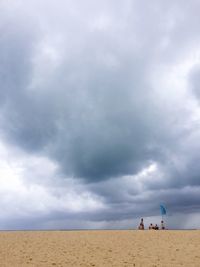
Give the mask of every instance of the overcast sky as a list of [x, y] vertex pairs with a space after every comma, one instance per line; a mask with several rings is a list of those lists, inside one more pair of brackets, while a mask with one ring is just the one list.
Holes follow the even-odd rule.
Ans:
[[147, 225], [150, 222], [159, 223], [159, 204], [164, 204], [167, 209], [167, 221], [170, 228], [195, 228], [200, 226], [200, 36], [199, 32], [200, 18], [200, 0], [185, 1], [111, 0], [42, 0], [0, 0], [0, 208], [0, 229], [11, 229], [134, 228], [143, 216]]

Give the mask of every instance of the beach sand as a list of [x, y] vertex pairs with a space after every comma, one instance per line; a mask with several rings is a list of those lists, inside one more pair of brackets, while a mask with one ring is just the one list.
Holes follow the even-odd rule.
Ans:
[[81, 266], [117, 266], [122, 267], [128, 266], [188, 266], [200, 266], [200, 230], [182, 231], [172, 231], [168, 230], [164, 231], [146, 230], [147, 231], [129, 230], [106, 230], [104, 231], [32, 231], [0, 232], [0, 266], [20, 266], [18, 267], [27, 266]]

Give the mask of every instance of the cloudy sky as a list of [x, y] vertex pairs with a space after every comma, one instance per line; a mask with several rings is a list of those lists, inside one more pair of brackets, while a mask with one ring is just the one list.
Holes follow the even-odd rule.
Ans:
[[166, 205], [168, 215], [166, 219], [169, 227], [190, 228], [200, 227], [200, 39], [199, 29], [200, 21], [200, 0], [183, 1], [113, 0], [42, 0], [0, 0], [0, 208], [0, 229], [14, 229], [135, 228], [141, 216], [145, 218], [145, 222], [159, 222], [159, 203]]

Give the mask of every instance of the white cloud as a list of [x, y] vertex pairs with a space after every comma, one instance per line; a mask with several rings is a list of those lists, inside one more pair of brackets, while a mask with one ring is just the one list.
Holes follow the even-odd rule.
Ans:
[[68, 178], [65, 183], [59, 184], [59, 176], [57, 172], [57, 165], [53, 162], [46, 158], [39, 156], [30, 155], [15, 147], [9, 145], [1, 141], [0, 146], [0, 204], [2, 208], [0, 216], [0, 226], [7, 220], [14, 220], [19, 218], [26, 219], [32, 218], [32, 216], [39, 217], [43, 217], [52, 212], [62, 212], [67, 217], [68, 213], [86, 212], [96, 211], [105, 207], [100, 198], [82, 188], [81, 192], [76, 189], [76, 184], [73, 180]]

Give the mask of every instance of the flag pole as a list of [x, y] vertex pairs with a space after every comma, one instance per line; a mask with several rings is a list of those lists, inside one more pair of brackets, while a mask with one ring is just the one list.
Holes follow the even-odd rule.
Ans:
[[160, 210], [163, 223], [164, 221], [163, 222], [164, 215], [166, 215], [166, 209], [161, 203], [160, 205]]

